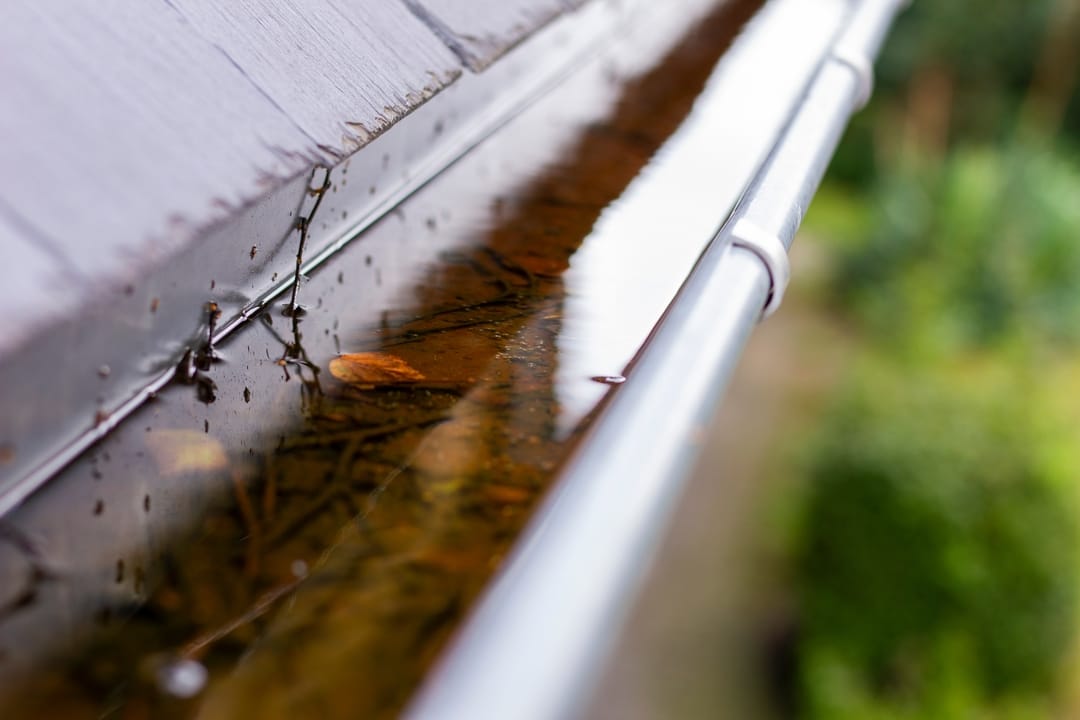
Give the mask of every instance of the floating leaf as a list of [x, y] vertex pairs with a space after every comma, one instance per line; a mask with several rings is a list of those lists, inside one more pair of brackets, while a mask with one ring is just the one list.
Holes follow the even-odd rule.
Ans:
[[162, 475], [168, 477], [192, 473], [217, 471], [228, 466], [228, 460], [224, 449], [218, 441], [202, 432], [184, 429], [163, 429], [146, 435], [146, 443]]
[[386, 384], [419, 381], [424, 379], [423, 375], [400, 358], [392, 354], [376, 352], [346, 353], [332, 360], [329, 365], [330, 373], [337, 379], [349, 384], [364, 385]]

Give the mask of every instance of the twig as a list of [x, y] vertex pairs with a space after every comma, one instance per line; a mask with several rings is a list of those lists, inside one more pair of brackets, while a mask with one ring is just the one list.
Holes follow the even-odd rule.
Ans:
[[306, 217], [297, 217], [297, 227], [300, 232], [300, 239], [297, 252], [294, 280], [288, 310], [288, 314], [295, 317], [297, 310], [297, 299], [301, 276], [301, 269], [303, 261], [303, 255], [311, 223], [314, 219], [323, 198], [330, 185], [330, 169], [319, 165], [312, 172], [312, 178], [320, 167], [324, 170], [325, 174], [324, 180], [321, 186], [317, 188], [308, 187], [308, 193], [314, 195], [316, 199], [311, 211]]
[[258, 599], [248, 611], [220, 627], [198, 636], [183, 647], [181, 652], [183, 656], [191, 658], [198, 656], [204, 649], [224, 638], [241, 627], [252, 622], [270, 610], [277, 601], [297, 588], [304, 578], [299, 578], [291, 582], [269, 591]]

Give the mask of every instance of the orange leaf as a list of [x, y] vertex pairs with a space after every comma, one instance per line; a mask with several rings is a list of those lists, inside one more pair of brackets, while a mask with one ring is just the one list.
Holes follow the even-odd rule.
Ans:
[[387, 353], [369, 352], [344, 354], [330, 361], [329, 368], [331, 374], [337, 379], [349, 384], [368, 385], [423, 381], [424, 376], [399, 357]]

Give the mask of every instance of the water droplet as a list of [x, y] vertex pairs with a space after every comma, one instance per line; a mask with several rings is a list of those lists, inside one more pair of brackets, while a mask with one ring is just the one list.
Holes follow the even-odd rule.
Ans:
[[175, 697], [185, 699], [195, 697], [204, 689], [208, 679], [208, 673], [204, 665], [194, 660], [186, 659], [179, 659], [164, 663], [159, 667], [156, 676], [158, 686], [161, 691]]
[[305, 578], [308, 573], [308, 566], [305, 561], [298, 559], [291, 564], [291, 571], [294, 576], [299, 579]]
[[622, 384], [627, 379], [623, 376], [619, 375], [602, 375], [598, 376], [594, 376], [590, 378], [591, 380], [602, 384], [615, 385]]

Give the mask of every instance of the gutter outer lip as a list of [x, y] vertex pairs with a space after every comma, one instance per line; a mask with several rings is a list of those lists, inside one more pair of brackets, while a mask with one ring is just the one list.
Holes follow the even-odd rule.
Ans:
[[660, 542], [694, 459], [693, 431], [703, 426], [719, 401], [753, 327], [771, 299], [783, 294], [776, 269], [735, 230], [749, 224], [787, 251], [853, 112], [864, 104], [873, 81], [868, 72], [902, 0], [862, 0], [854, 4], [847, 25], [821, 65], [776, 147], [701, 257], [620, 388], [586, 436], [498, 574], [405, 713], [411, 720], [508, 718], [545, 720], [579, 715]]

